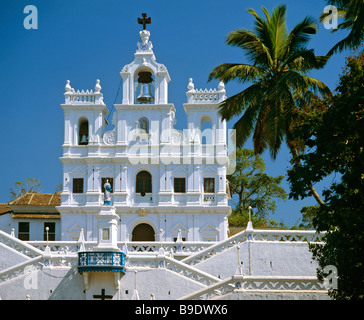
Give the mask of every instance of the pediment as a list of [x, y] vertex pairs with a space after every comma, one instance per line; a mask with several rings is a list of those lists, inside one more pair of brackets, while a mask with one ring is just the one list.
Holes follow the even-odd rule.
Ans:
[[[81, 229], [85, 229], [82, 226], [77, 223], [75, 224], [70, 228], [66, 231], [69, 233], [73, 233], [71, 234], [78, 233], [78, 235], [81, 231]], [[85, 230], [84, 231], [85, 233]]]
[[217, 170], [216, 170], [210, 166], [201, 171], [202, 174], [205, 175], [215, 175], [217, 174]]
[[78, 166], [78, 167], [75, 168], [69, 173], [73, 176], [80, 175], [85, 175], [88, 173], [85, 170]]
[[187, 175], [187, 170], [181, 166], [179, 166], [172, 171], [173, 176], [175, 176], [179, 175], [183, 176]]
[[110, 177], [114, 176], [114, 171], [111, 167], [107, 166], [101, 169], [99, 173], [101, 174], [99, 175], [106, 176], [112, 176]]
[[181, 233], [184, 234], [188, 233], [188, 229], [185, 227], [180, 223], [177, 224], [172, 228], [170, 232], [172, 233], [176, 233], [176, 235], [179, 231], [180, 229], [181, 231]]
[[210, 224], [208, 224], [205, 226], [201, 229], [200, 228], [200, 233], [218, 233], [219, 231], [219, 230], [215, 228], [215, 227]]

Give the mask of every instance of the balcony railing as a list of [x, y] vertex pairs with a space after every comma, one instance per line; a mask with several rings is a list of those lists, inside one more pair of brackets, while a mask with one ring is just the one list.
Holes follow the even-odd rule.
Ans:
[[78, 252], [78, 272], [80, 273], [92, 271], [100, 271], [123, 272], [125, 275], [125, 255], [123, 252], [109, 251], [90, 251], [86, 252]]

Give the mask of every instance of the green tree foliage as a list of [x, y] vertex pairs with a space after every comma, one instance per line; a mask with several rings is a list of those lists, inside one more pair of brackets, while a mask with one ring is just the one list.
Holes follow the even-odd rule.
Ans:
[[313, 114], [307, 113], [306, 118], [297, 129], [296, 134], [305, 137], [306, 143], [310, 148], [305, 155], [299, 156], [303, 164], [301, 167], [294, 166], [288, 173], [291, 189], [290, 196], [295, 198], [308, 196], [307, 181], [318, 181], [335, 172], [339, 178], [332, 182], [329, 188], [324, 191], [325, 204], [319, 207], [313, 218], [313, 226], [319, 231], [326, 231], [325, 244], [312, 246], [311, 249], [320, 266], [318, 274], [321, 279], [324, 275], [323, 268], [328, 265], [334, 265], [338, 270], [338, 288], [330, 291], [330, 295], [337, 299], [364, 299], [364, 164], [364, 56], [363, 52], [356, 56], [349, 57], [334, 96], [324, 102], [324, 109]]
[[304, 206], [300, 211], [302, 215], [300, 219], [296, 222], [292, 229], [309, 230], [315, 229], [314, 228], [313, 223], [313, 219], [317, 214], [319, 207], [317, 206]]
[[[335, 44], [333, 48], [331, 48], [327, 55], [330, 56], [336, 52], [340, 52], [346, 49], [352, 48], [359, 47], [364, 39], [364, 0], [326, 0], [327, 4], [335, 6], [337, 9], [338, 18], [342, 18], [344, 20], [331, 32], [335, 32], [339, 30], [350, 30], [349, 34], [342, 40]], [[328, 12], [324, 13], [320, 16], [320, 21], [323, 22], [332, 19], [332, 13]]]
[[36, 193], [41, 192], [43, 188], [39, 181], [39, 179], [31, 178], [26, 178], [24, 182], [20, 181], [15, 182], [13, 186], [11, 187], [10, 188], [10, 196], [11, 200], [13, 200], [26, 193]]
[[[223, 119], [230, 120], [237, 115], [242, 117], [235, 123], [237, 147], [242, 147], [252, 133], [255, 154], [260, 154], [269, 149], [271, 156], [275, 159], [283, 141], [286, 142], [293, 157], [297, 158], [302, 146], [300, 139], [293, 139], [292, 130], [297, 120], [297, 109], [311, 104], [317, 93], [326, 96], [332, 94], [327, 86], [319, 80], [307, 75], [309, 71], [322, 68], [328, 58], [315, 56], [314, 50], [305, 48], [312, 34], [316, 34], [317, 26], [312, 18], [307, 17], [300, 22], [288, 33], [286, 23], [286, 5], [278, 5], [270, 15], [266, 8], [262, 8], [266, 19], [262, 18], [251, 8], [247, 11], [254, 16], [254, 30], [240, 29], [232, 31], [227, 38], [227, 44], [241, 48], [252, 64], [230, 63], [223, 63], [214, 68], [209, 76], [209, 80], [218, 79], [223, 82], [236, 81], [240, 83], [252, 83], [247, 88], [221, 103], [219, 111]], [[311, 192], [319, 204], [324, 203], [310, 183]]]
[[254, 211], [254, 221], [260, 224], [269, 222], [272, 225], [279, 225], [273, 220], [267, 220], [266, 217], [269, 213], [274, 213], [276, 206], [276, 200], [282, 199], [285, 200], [287, 196], [286, 191], [279, 185], [285, 176], [272, 177], [264, 173], [266, 167], [262, 158], [254, 153], [254, 150], [244, 149], [238, 149], [236, 153], [236, 167], [235, 172], [227, 177], [230, 183], [230, 187], [232, 194], [238, 196], [237, 204], [230, 219], [230, 225], [239, 226], [244, 226], [248, 220], [248, 207], [251, 206]]

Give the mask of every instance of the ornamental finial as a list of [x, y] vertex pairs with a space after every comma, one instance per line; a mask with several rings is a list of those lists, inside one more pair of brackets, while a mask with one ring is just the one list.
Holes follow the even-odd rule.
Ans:
[[94, 90], [95, 88], [95, 93], [100, 93], [101, 87], [99, 78], [98, 80], [97, 78], [95, 87]]
[[224, 82], [220, 81], [218, 87], [218, 88], [220, 91], [225, 89], [225, 85]]
[[72, 91], [72, 87], [70, 85], [70, 80], [67, 80], [66, 82], [65, 91], [67, 92], [71, 92]]
[[193, 91], [194, 90], [194, 86], [193, 79], [191, 78], [189, 78], [189, 82], [187, 88], [190, 90], [188, 91]]

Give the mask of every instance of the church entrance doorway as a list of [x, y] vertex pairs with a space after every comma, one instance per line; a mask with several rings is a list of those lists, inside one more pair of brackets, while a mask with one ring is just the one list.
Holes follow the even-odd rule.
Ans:
[[151, 241], [155, 241], [155, 235], [154, 230], [149, 224], [145, 223], [140, 223], [142, 224], [138, 224], [133, 230], [132, 235], [132, 241], [145, 241], [149, 242]]

